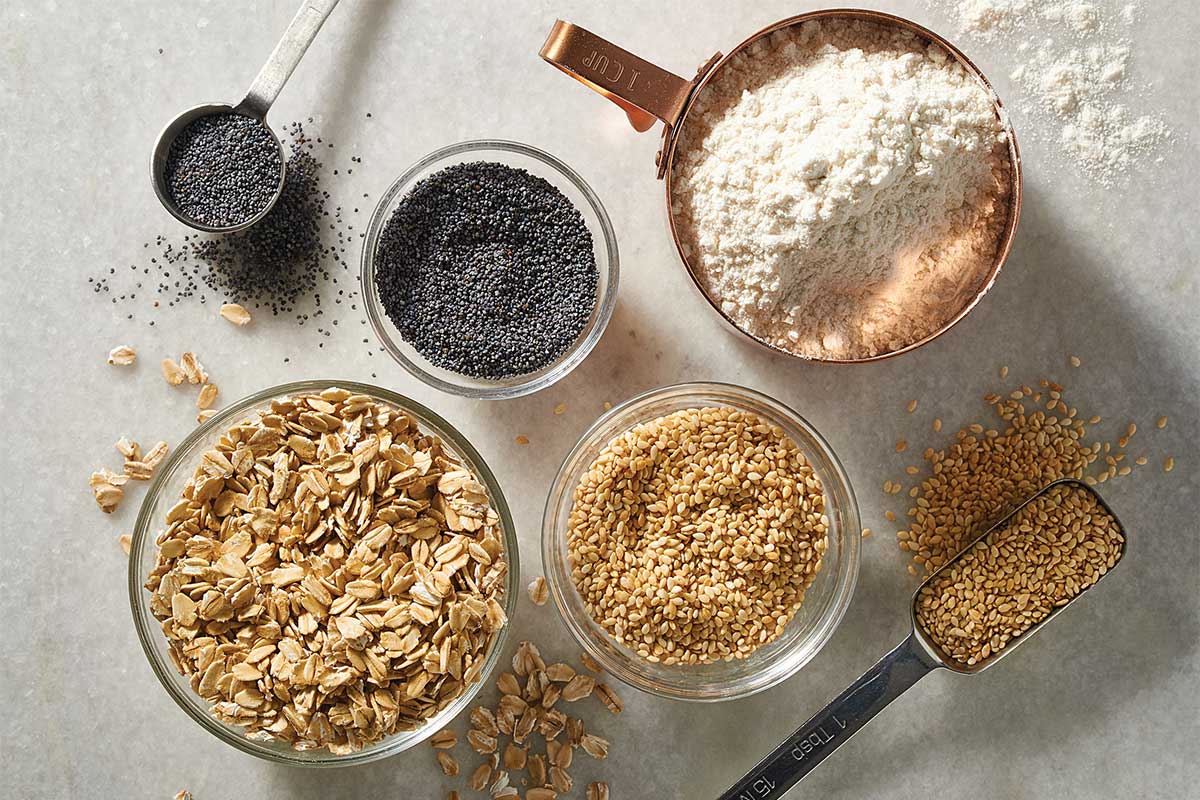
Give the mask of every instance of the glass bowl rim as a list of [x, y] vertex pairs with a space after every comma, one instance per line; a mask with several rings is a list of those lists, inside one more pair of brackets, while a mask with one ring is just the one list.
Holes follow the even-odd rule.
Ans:
[[[534, 393], [552, 385], [570, 373], [587, 357], [603, 335], [615, 308], [619, 279], [619, 255], [615, 231], [608, 213], [595, 191], [574, 169], [557, 157], [532, 145], [506, 139], [474, 139], [462, 141], [437, 148], [414, 163], [389, 185], [380, 198], [368, 221], [360, 259], [360, 289], [367, 318], [378, 342], [391, 357], [412, 375], [431, 387], [450, 394], [476, 399], [511, 399]], [[417, 177], [432, 165], [465, 154], [488, 151], [510, 152], [538, 161], [552, 169], [583, 195], [603, 235], [603, 251], [607, 260], [605, 272], [606, 285], [597, 298], [595, 324], [585, 333], [548, 369], [526, 376], [519, 376], [514, 383], [498, 383], [494, 386], [474, 386], [447, 380], [432, 373], [411, 359], [399, 348], [386, 328], [388, 321], [375, 285], [376, 249], [393, 201], [414, 185]]]
[[[855, 593], [860, 567], [861, 551], [861, 530], [848, 528], [861, 525], [861, 514], [853, 488], [842, 464], [827, 441], [807, 419], [783, 402], [750, 388], [725, 382], [697, 381], [666, 385], [641, 392], [600, 415], [582, 434], [563, 460], [552, 482], [543, 512], [541, 551], [544, 572], [559, 615], [580, 648], [599, 663], [606, 672], [633, 688], [664, 698], [703, 703], [740, 699], [768, 690], [796, 674], [825, 647], [844, 618]], [[575, 590], [569, 576], [562, 582], [553, 565], [566, 560], [557, 555], [557, 545], [565, 546], [566, 536], [554, 524], [557, 520], [557, 509], [574, 486], [567, 484], [574, 471], [569, 469], [584, 451], [596, 445], [599, 432], [621, 417], [630, 417], [630, 423], [621, 425], [621, 430], [629, 430], [638, 412], [657, 401], [666, 400], [682, 401], [711, 394], [724, 394], [738, 401], [760, 405], [770, 410], [776, 423], [781, 421], [802, 430], [815, 443], [820, 456], [828, 462], [831, 474], [845, 496], [844, 506], [837, 507], [847, 518], [839, 551], [841, 564], [836, 574], [828, 605], [816, 622], [812, 633], [792, 647], [777, 654], [780, 663], [802, 643], [812, 646], [808, 654], [756, 683], [730, 686], [719, 693], [704, 694], [663, 686], [646, 676], [635, 674], [595, 645], [583, 622], [568, 612], [564, 594]], [[802, 448], [811, 459], [807, 446]]]
[[[479, 452], [457, 428], [420, 402], [385, 388], [355, 380], [309, 379], [271, 386], [249, 394], [221, 409], [212, 417], [196, 427], [171, 451], [150, 482], [141, 503], [133, 529], [128, 568], [128, 596], [139, 642], [153, 673], [170, 698], [203, 729], [241, 751], [271, 762], [311, 768], [340, 767], [367, 763], [416, 747], [466, 710], [501, 661], [518, 603], [520, 575], [519, 543], [510, 510], [499, 483]], [[359, 751], [338, 756], [325, 750], [294, 751], [270, 748], [246, 737], [234, 727], [221, 722], [199, 706], [204, 702], [175, 683], [178, 672], [168, 658], [159, 655], [152, 638], [163, 635], [147, 604], [140, 567], [144, 548], [153, 547], [161, 521], [154, 519], [154, 507], [167, 481], [185, 460], [193, 461], [195, 448], [219, 427], [233, 424], [256, 408], [273, 399], [333, 387], [343, 388], [380, 399], [414, 416], [425, 432], [442, 438], [477, 471], [499, 516], [508, 567], [502, 604], [509, 621], [498, 632], [478, 681], [468, 686], [454, 702], [462, 706], [438, 727], [427, 723], [414, 731], [400, 731]], [[421, 732], [398, 746], [397, 736]]]

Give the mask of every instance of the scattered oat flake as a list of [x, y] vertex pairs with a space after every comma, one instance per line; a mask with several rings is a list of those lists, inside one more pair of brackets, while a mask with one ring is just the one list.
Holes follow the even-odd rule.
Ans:
[[221, 317], [230, 322], [242, 328], [251, 322], [251, 314], [241, 305], [234, 303], [226, 303], [221, 306], [219, 312]]
[[183, 353], [180, 360], [180, 366], [185, 374], [189, 383], [194, 385], [207, 382], [208, 376], [195, 354], [190, 351]]
[[528, 445], [530, 441], [526, 436], [522, 435], [516, 435], [515, 440], [516, 444], [521, 445]]
[[173, 386], [177, 386], [183, 383], [187, 376], [184, 371], [177, 362], [170, 358], [164, 358], [161, 362], [161, 370], [166, 381]]
[[567, 409], [567, 403], [561, 403], [552, 410], [555, 415], [560, 415], [564, 413]]
[[131, 347], [126, 345], [122, 345], [112, 349], [107, 356], [107, 361], [108, 365], [126, 366], [134, 364], [136, 359], [136, 351]]
[[130, 554], [131, 550], [131, 536], [128, 534], [123, 534], [118, 537], [119, 544], [126, 555]]
[[217, 386], [212, 383], [205, 383], [201, 389], [197, 398], [196, 403], [197, 407], [202, 410], [207, 410], [215, 402], [218, 392]]
[[187, 790], [182, 790], [176, 794], [174, 800], [194, 800], [191, 792]]
[[527, 588], [530, 599], [536, 606], [544, 606], [548, 599], [548, 587], [544, 576], [538, 576], [532, 581], [531, 581]]
[[128, 480], [127, 476], [114, 473], [107, 469], [103, 469], [92, 473], [89, 484], [93, 492], [96, 503], [104, 513], [112, 513], [119, 504], [124, 495], [122, 487]]
[[217, 413], [215, 409], [206, 409], [200, 411], [197, 415], [196, 419], [197, 423], [204, 423]]
[[1069, 361], [1072, 367], [1080, 367], [1082, 361], [1076, 356], [1071, 354]]
[[129, 440], [127, 437], [121, 437], [114, 445], [115, 449], [127, 460], [139, 460], [140, 454], [140, 448], [137, 442]]

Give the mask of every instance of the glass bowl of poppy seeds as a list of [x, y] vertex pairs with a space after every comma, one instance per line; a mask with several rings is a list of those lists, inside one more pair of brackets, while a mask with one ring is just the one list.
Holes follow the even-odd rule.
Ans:
[[402, 174], [383, 195], [368, 225], [363, 253], [361, 277], [367, 315], [383, 349], [411, 373], [430, 386], [446, 392], [479, 399], [506, 399], [537, 392], [565, 376], [586, 357], [600, 338], [612, 314], [618, 286], [619, 261], [615, 235], [609, 218], [597, 195], [577, 173], [559, 159], [536, 148], [511, 141], [483, 140], [453, 144], [427, 155]]

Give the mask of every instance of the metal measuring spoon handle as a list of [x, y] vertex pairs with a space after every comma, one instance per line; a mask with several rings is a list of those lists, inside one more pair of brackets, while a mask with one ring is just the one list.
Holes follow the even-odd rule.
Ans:
[[283, 36], [254, 80], [246, 96], [235, 109], [240, 112], [263, 119], [324, 23], [337, 4], [339, 0], [306, 0], [292, 20]]
[[721, 796], [719, 800], [772, 800], [780, 797], [896, 698], [926, 674], [942, 665], [932, 658], [917, 641], [915, 635], [911, 635], [884, 657], [840, 695], [809, 720]]

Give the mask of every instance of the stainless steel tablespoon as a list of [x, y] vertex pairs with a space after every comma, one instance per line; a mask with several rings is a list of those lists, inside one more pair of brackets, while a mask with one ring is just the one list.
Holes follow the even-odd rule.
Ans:
[[[283, 149], [278, 137], [265, 120], [268, 111], [327, 18], [339, 0], [305, 0], [267, 61], [254, 80], [244, 99], [235, 106], [219, 103], [206, 103], [188, 109], [171, 121], [158, 136], [153, 150], [150, 169], [155, 193], [166, 210], [183, 223], [202, 231], [220, 233], [242, 230], [254, 224], [269, 212], [282, 192], [285, 176]], [[261, 122], [271, 134], [279, 151], [281, 168], [277, 187], [269, 203], [256, 215], [238, 224], [225, 227], [213, 227], [190, 218], [180, 210], [167, 189], [165, 170], [170, 147], [179, 133], [193, 121], [205, 115], [235, 113], [254, 118]]]
[[[922, 630], [917, 621], [917, 602], [923, 588], [943, 571], [955, 564], [975, 544], [976, 539], [956, 556], [930, 575], [915, 592], [910, 607], [912, 629], [908, 638], [889, 653], [821, 711], [814, 716], [721, 796], [719, 800], [772, 800], [779, 798], [897, 697], [933, 669], [944, 668], [960, 674], [971, 675], [987, 669], [1010, 653], [1086, 592], [1082, 592], [1069, 602], [1053, 609], [1047, 617], [1007, 644], [1002, 650], [969, 667], [955, 661], [944, 653]], [[1119, 530], [1124, 530], [1116, 516], [1092, 488], [1078, 480], [1061, 480], [1048, 485], [978, 537], [983, 537], [1007, 524], [1021, 509], [1056, 486], [1070, 485], [1091, 493], [1097, 501], [1114, 519]], [[1123, 560], [1127, 547], [1127, 540], [1113, 566]]]

